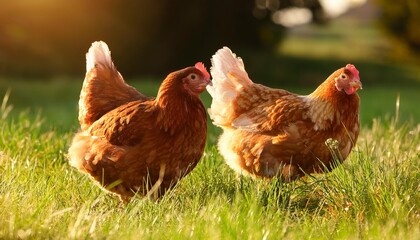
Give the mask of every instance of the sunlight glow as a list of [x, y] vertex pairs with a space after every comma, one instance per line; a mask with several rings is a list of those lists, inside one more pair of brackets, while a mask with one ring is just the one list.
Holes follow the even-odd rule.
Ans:
[[310, 10], [306, 8], [298, 8], [292, 7], [294, 8], [288, 8], [277, 11], [273, 13], [272, 17], [272, 21], [277, 24], [280, 24], [286, 27], [291, 27], [303, 24], [308, 23], [312, 20], [312, 14]]
[[353, 7], [359, 6], [365, 3], [367, 1], [365, 0], [347, 0], [343, 1], [333, 0], [319, 0], [326, 14], [330, 17], [336, 17], [344, 13]]
[[[308, 8], [298, 7], [291, 7], [278, 10], [279, 5], [274, 3], [279, 3], [279, 1], [271, 0], [256, 0], [256, 9], [268, 9], [275, 12], [271, 16], [273, 22], [287, 27], [292, 27], [308, 23], [312, 21], [313, 17], [312, 12]], [[350, 9], [364, 4], [368, 0], [319, 0], [323, 10], [327, 17], [332, 18], [338, 17], [346, 12]]]

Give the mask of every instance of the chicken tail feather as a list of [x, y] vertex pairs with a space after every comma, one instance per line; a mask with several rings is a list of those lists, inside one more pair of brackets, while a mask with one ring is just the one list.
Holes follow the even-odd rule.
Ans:
[[106, 43], [102, 41], [97, 41], [93, 43], [86, 55], [86, 71], [88, 72], [92, 69], [99, 64], [109, 68], [114, 68], [114, 65], [112, 61], [111, 54], [111, 53]]
[[82, 130], [86, 130], [91, 124], [108, 112], [117, 107], [132, 101], [141, 99], [146, 100], [149, 98], [140, 93], [135, 89], [127, 84], [114, 65], [111, 57], [111, 53], [106, 43], [101, 41], [93, 42], [86, 55], [86, 68], [87, 70], [79, 100], [79, 120]]
[[229, 125], [231, 121], [229, 118], [233, 110], [231, 106], [232, 101], [236, 98], [242, 88], [253, 83], [245, 70], [243, 62], [241, 58], [236, 56], [229, 48], [223, 47], [222, 49], [218, 50], [211, 60], [212, 64], [211, 70], [212, 80], [212, 86], [207, 86], [207, 90], [213, 98], [209, 114], [212, 119], [214, 124], [221, 126], [225, 126]]

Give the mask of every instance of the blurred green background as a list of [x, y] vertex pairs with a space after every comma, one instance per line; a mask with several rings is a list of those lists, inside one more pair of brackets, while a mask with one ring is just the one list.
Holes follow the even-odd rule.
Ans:
[[[359, 92], [362, 99], [362, 122], [368, 126], [374, 117], [391, 117], [396, 115], [396, 102], [399, 95], [399, 120], [420, 122], [420, 60], [420, 3], [416, 0], [403, 0], [396, 2], [389, 0], [266, 0], [161, 1], [145, 0], [140, 1], [84, 0], [21, 0], [17, 1], [2, 1], [0, 12], [0, 95], [4, 97], [7, 91], [11, 91], [8, 103], [13, 106], [12, 115], [17, 116], [24, 110], [34, 116], [39, 115], [56, 129], [65, 131], [77, 129], [77, 102], [85, 71], [85, 54], [92, 41], [102, 40], [108, 43], [115, 63], [127, 81], [145, 94], [154, 95], [162, 79], [170, 72], [202, 61], [209, 67], [211, 56], [221, 47], [228, 46], [244, 59], [248, 73], [255, 82], [278, 88], [283, 88], [302, 94], [308, 94], [332, 72], [348, 63], [353, 63], [359, 69], [364, 88]], [[210, 103], [210, 97], [204, 93], [203, 98], [207, 107]]]

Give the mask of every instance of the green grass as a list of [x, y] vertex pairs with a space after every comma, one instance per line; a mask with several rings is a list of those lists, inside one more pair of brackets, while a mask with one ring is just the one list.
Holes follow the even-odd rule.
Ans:
[[[47, 238], [62, 239], [281, 239], [413, 239], [419, 236], [420, 210], [420, 124], [410, 123], [397, 123], [392, 120], [376, 119], [363, 128], [356, 148], [347, 161], [331, 173], [310, 177], [288, 184], [282, 183], [276, 179], [269, 183], [245, 178], [237, 178], [225, 163], [214, 146], [217, 131], [212, 128], [210, 139], [203, 158], [195, 170], [180, 182], [175, 189], [158, 202], [137, 199], [126, 206], [119, 203], [118, 199], [102, 191], [85, 176], [69, 166], [66, 159], [66, 151], [76, 126], [64, 127], [59, 132], [49, 119], [33, 116], [29, 112], [7, 115], [9, 108], [5, 105], [1, 108], [0, 135], [0, 239], [43, 239]], [[63, 99], [63, 105], [75, 107], [73, 101], [67, 103], [64, 92], [58, 95], [55, 104], [61, 105], [57, 99]], [[75, 116], [75, 109], [65, 117]], [[74, 93], [68, 93], [70, 99]]]
[[[78, 131], [77, 104], [83, 77], [66, 79], [24, 81], [16, 79], [0, 78], [0, 96], [4, 96], [7, 90], [11, 89], [9, 104], [0, 108], [0, 239], [295, 239], [418, 239], [420, 231], [420, 109], [417, 104], [420, 99], [420, 70], [416, 64], [390, 63], [386, 57], [390, 46], [375, 29], [350, 22], [343, 26], [335, 21], [324, 28], [313, 27], [297, 28], [279, 48], [282, 55], [274, 56], [261, 52], [233, 50], [243, 57], [251, 77], [257, 82], [303, 94], [309, 93], [332, 71], [350, 61], [360, 70], [364, 89], [360, 91], [362, 130], [356, 147], [344, 164], [328, 174], [313, 176], [288, 184], [275, 179], [269, 183], [245, 178], [238, 178], [225, 163], [215, 147], [220, 130], [209, 123], [208, 143], [203, 158], [194, 170], [160, 201], [136, 200], [125, 206], [119, 203], [118, 199], [104, 192], [87, 177], [69, 166], [65, 155], [74, 132]], [[154, 96], [159, 82], [143, 79], [129, 82], [146, 94]], [[202, 94], [205, 105], [209, 108], [210, 98], [208, 94]], [[396, 103], [398, 98], [400, 105], [397, 112]]]

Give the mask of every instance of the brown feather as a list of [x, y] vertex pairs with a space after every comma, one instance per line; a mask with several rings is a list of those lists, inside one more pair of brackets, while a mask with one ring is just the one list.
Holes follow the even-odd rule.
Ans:
[[150, 99], [150, 97], [146, 97], [131, 86], [127, 85], [120, 74], [114, 66], [105, 66], [98, 63], [93, 69], [87, 72], [85, 78], [80, 96], [79, 105], [79, 120], [82, 130], [86, 130], [89, 126], [101, 117], [106, 113], [115, 108], [131, 101], [138, 100], [142, 100], [144, 101]]

